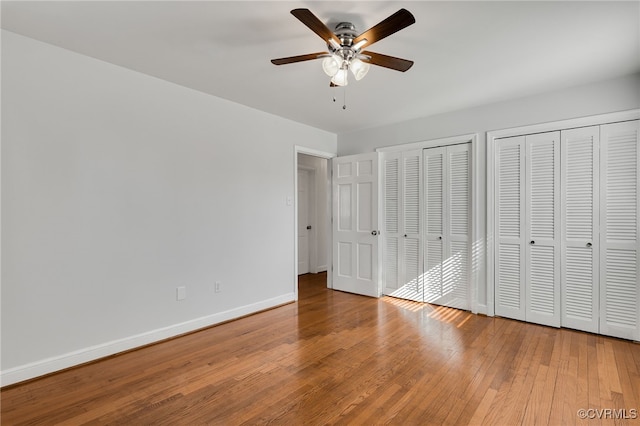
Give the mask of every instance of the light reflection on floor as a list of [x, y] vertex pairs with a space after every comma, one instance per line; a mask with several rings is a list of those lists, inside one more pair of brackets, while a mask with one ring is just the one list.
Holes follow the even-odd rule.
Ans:
[[458, 309], [409, 300], [401, 299], [389, 296], [383, 296], [380, 300], [382, 301], [409, 311], [414, 312], [424, 311], [429, 318], [445, 323], [455, 325], [457, 329], [461, 327], [472, 317], [472, 313]]

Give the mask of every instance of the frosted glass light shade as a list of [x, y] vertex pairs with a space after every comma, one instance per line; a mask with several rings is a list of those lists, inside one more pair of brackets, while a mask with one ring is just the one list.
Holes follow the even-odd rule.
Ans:
[[370, 67], [370, 63], [364, 62], [357, 58], [356, 58], [351, 61], [350, 68], [356, 80], [361, 80], [368, 72]]
[[332, 83], [338, 86], [345, 86], [349, 83], [347, 78], [348, 74], [348, 70], [346, 68], [342, 68], [344, 69], [341, 69], [335, 74], [331, 80]]
[[327, 57], [323, 60], [322, 65], [323, 70], [328, 76], [332, 77], [336, 75], [336, 74], [340, 69], [341, 64], [337, 59], [335, 56], [330, 56], [328, 57]]

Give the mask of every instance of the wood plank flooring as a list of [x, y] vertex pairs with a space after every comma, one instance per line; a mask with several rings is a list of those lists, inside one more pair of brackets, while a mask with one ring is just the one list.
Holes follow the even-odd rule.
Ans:
[[[446, 424], [530, 425], [590, 424], [640, 424], [640, 401], [640, 344], [566, 329], [557, 329], [505, 319], [479, 316], [462, 311], [389, 298], [373, 299], [325, 289], [326, 274], [301, 276], [299, 287], [300, 301], [222, 325], [12, 387], [1, 390], [1, 425], [54, 424], [190, 425], [283, 424], [390, 424], [413, 425]], [[590, 418], [581, 419], [577, 412], [584, 409]]]

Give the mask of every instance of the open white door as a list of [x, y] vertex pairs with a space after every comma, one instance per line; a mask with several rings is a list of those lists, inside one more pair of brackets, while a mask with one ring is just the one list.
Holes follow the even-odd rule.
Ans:
[[333, 158], [333, 289], [369, 296], [377, 297], [381, 295], [378, 266], [379, 262], [378, 241], [379, 237], [378, 218], [378, 153], [364, 154]]

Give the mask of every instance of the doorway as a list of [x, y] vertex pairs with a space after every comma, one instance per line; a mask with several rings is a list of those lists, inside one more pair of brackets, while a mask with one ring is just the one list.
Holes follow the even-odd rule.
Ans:
[[314, 220], [314, 201], [313, 186], [315, 179], [315, 174], [313, 170], [299, 164], [297, 174], [297, 184], [298, 228], [298, 275], [306, 274], [314, 270], [316, 265], [311, 266], [311, 246], [316, 246], [315, 237], [313, 232], [314, 228], [313, 224]]
[[[331, 267], [331, 257], [330, 253], [331, 245], [331, 212], [330, 157], [310, 154], [297, 150], [296, 157], [296, 263], [297, 277], [304, 274], [315, 274], [330, 271]], [[327, 274], [327, 286], [331, 288], [330, 279], [330, 274]]]

